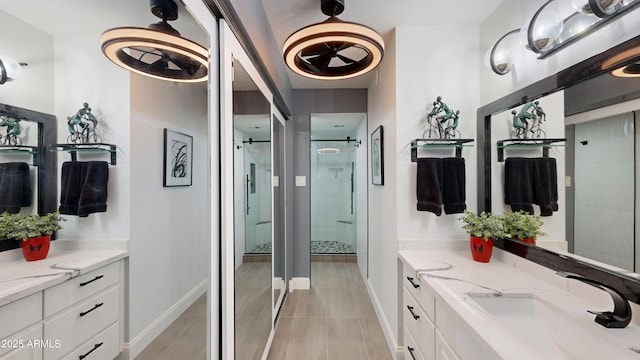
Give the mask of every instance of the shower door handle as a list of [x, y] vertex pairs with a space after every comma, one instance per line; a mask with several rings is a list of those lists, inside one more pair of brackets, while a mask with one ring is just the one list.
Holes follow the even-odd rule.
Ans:
[[249, 208], [250, 210], [249, 201], [249, 191], [250, 181], [248, 173], [246, 176], [246, 215], [249, 215]]

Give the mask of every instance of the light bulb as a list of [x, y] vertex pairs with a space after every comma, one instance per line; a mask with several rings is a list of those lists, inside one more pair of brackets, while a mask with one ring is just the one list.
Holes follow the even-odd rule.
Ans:
[[2, 62], [4, 69], [5, 74], [6, 72], [6, 81], [11, 81], [16, 79], [20, 77], [22, 73], [22, 68], [19, 62], [12, 58], [8, 56], [4, 55], [0, 55], [0, 59]]

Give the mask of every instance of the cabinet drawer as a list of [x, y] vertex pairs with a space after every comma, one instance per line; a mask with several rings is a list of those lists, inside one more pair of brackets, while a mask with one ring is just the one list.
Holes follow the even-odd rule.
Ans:
[[435, 321], [435, 295], [428, 285], [421, 281], [418, 277], [408, 266], [404, 265], [403, 276], [403, 282], [406, 287], [414, 298], [419, 302], [426, 314], [432, 322]]
[[42, 346], [37, 346], [34, 344], [34, 340], [38, 341], [42, 339], [42, 325], [38, 324], [20, 333], [9, 336], [1, 341], [0, 346], [0, 360], [42, 360]]
[[64, 309], [69, 306], [85, 299], [97, 293], [118, 282], [120, 277], [119, 268], [120, 261], [108, 265], [67, 281], [59, 285], [49, 288], [44, 291], [44, 318], [48, 317]]
[[119, 323], [117, 322], [99, 334], [79, 347], [74, 351], [62, 360], [112, 360], [120, 353], [119, 334]]
[[46, 348], [44, 354], [44, 360], [58, 359], [73, 349], [95, 336], [110, 325], [116, 322], [119, 316], [119, 285], [108, 290], [81, 303], [53, 318], [44, 322], [44, 338], [59, 340], [62, 345], [60, 348]]
[[423, 310], [418, 303], [409, 292], [407, 288], [404, 289], [403, 320], [404, 324], [411, 333], [414, 339], [418, 340], [416, 345], [427, 359], [433, 359], [435, 342], [435, 326], [425, 314]]
[[0, 307], [0, 339], [4, 339], [8, 336], [21, 330], [33, 324], [42, 320], [42, 308], [43, 304], [42, 295], [42, 291], [27, 297]]
[[404, 351], [404, 360], [431, 360], [424, 357], [416, 344], [417, 343], [406, 326], [403, 331], [405, 335], [404, 338], [405, 342]]

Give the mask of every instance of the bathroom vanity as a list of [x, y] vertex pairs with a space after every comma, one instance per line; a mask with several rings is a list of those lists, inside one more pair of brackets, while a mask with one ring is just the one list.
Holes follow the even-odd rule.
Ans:
[[120, 353], [123, 341], [124, 260], [128, 252], [120, 250], [82, 250], [78, 251], [52, 251], [45, 260], [26, 263], [22, 258], [8, 259], [4, 253], [0, 273], [0, 348], [0, 360], [35, 359], [53, 360], [62, 359], [112, 360]]
[[494, 249], [494, 256], [489, 263], [474, 262], [467, 249], [458, 251], [399, 251], [399, 274], [402, 278], [399, 286], [403, 347], [405, 359], [598, 359], [640, 359], [640, 310], [636, 304], [630, 304], [637, 315], [627, 327], [620, 329], [608, 329], [594, 322], [594, 315], [586, 311], [606, 311], [614, 309], [611, 298], [606, 292], [580, 282], [560, 277], [554, 271], [499, 249]]

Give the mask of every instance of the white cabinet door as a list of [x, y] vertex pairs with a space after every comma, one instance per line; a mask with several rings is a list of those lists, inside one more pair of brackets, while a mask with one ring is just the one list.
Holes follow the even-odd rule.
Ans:
[[436, 334], [435, 347], [436, 352], [435, 359], [438, 360], [460, 360], [459, 358], [442, 336], [439, 331], [436, 330]]

